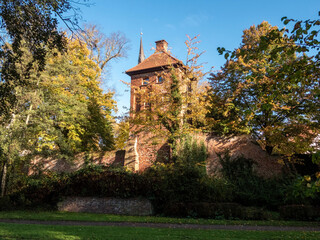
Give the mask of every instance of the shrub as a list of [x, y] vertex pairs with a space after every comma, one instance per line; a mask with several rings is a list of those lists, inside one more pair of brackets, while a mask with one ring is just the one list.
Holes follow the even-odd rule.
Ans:
[[119, 197], [124, 198], [140, 196], [146, 196], [148, 185], [149, 187], [148, 180], [141, 175], [126, 171], [125, 169], [115, 168], [105, 168], [97, 166], [88, 166], [73, 173], [63, 174], [58, 174], [51, 172], [47, 172], [46, 174], [28, 177], [26, 181], [26, 184], [20, 191], [10, 195], [11, 202], [14, 207], [36, 207], [41, 206], [49, 208], [55, 208], [57, 203], [65, 196], [112, 197]]
[[290, 204], [299, 204], [314, 205], [318, 205], [320, 202], [320, 172], [318, 175], [318, 173], [314, 175], [316, 176], [311, 176], [307, 175], [302, 177], [302, 176], [297, 175], [285, 188], [285, 203]]
[[124, 198], [140, 196], [146, 196], [146, 187], [149, 185], [147, 180], [141, 175], [131, 172], [127, 171], [123, 168], [116, 168], [96, 169], [89, 167], [81, 170], [70, 175], [70, 183], [66, 185], [63, 191], [65, 196], [86, 196], [109, 197], [119, 197]]
[[164, 213], [166, 216], [177, 217], [196, 217], [203, 218], [224, 219], [232, 219], [237, 217], [241, 215], [241, 205], [234, 203], [221, 203], [199, 202], [172, 202], [166, 204], [164, 209]]
[[1, 197], [0, 200], [0, 209], [1, 211], [4, 210], [2, 211], [6, 210], [6, 211], [14, 209], [13, 208], [13, 206], [11, 200], [9, 196], [3, 196], [5, 197]]
[[251, 206], [255, 206], [266, 207], [270, 209], [276, 209], [279, 205], [283, 204], [284, 194], [284, 185], [285, 179], [283, 178], [265, 179], [255, 174], [253, 170], [256, 163], [253, 160], [242, 157], [242, 156], [232, 160], [229, 154], [227, 153], [222, 157], [220, 154], [219, 159], [222, 166], [221, 172], [224, 178], [233, 185], [234, 200], [239, 203], [244, 205]]
[[205, 171], [206, 162], [207, 156], [207, 150], [203, 141], [199, 142], [195, 139], [192, 138], [192, 136], [188, 135], [186, 136], [180, 140], [175, 158], [177, 159], [177, 163], [184, 165], [187, 165], [194, 168], [195, 167], [199, 167], [203, 169]]
[[157, 165], [145, 171], [143, 174], [150, 182], [149, 195], [154, 203], [156, 212], [162, 212], [168, 202], [188, 202], [207, 201], [211, 202], [230, 201], [232, 200], [232, 194], [230, 185], [225, 180], [210, 178], [204, 174], [202, 168], [194, 168], [189, 165], [177, 164], [168, 164]]
[[319, 220], [320, 218], [320, 208], [308, 205], [288, 205], [280, 207], [280, 216], [282, 219], [299, 220]]
[[250, 207], [244, 207], [239, 204], [235, 203], [223, 203], [201, 202], [188, 203], [184, 202], [176, 202], [172, 203], [167, 203], [164, 209], [164, 213], [166, 216], [177, 217], [197, 217], [201, 218], [224, 219], [233, 219], [256, 220], [264, 220], [271, 219], [272, 215], [268, 212], [260, 208]]
[[268, 220], [273, 219], [273, 218], [272, 214], [264, 209], [255, 207], [242, 207], [241, 216], [239, 216], [240, 219], [247, 220]]

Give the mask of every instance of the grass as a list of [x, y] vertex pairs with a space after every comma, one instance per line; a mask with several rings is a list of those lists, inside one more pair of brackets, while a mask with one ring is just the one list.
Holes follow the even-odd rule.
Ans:
[[304, 226], [311, 227], [320, 226], [319, 222], [286, 221], [271, 220], [267, 221], [225, 220], [204, 219], [184, 218], [177, 218], [159, 217], [149, 216], [145, 217], [131, 216], [109, 215], [104, 214], [82, 213], [72, 213], [68, 212], [48, 211], [0, 211], [0, 218], [5, 219], [19, 219], [42, 220], [65, 220], [88, 221], [95, 221], [118, 222], [134, 222], [157, 223], [168, 223], [191, 224], [203, 224], [226, 225], [240, 225], [263, 226]]
[[61, 240], [100, 239], [106, 239], [110, 240], [117, 239], [150, 239], [154, 240], [169, 239], [226, 239], [230, 240], [235, 239], [297, 239], [306, 239], [311, 240], [316, 239], [320, 239], [320, 232], [299, 232], [295, 231], [285, 232], [274, 231], [270, 232], [264, 231], [241, 231], [219, 230], [202, 230], [180, 229], [153, 228], [115, 227], [89, 226], [63, 226], [16, 224], [8, 224], [0, 223], [0, 239], [44, 239], [48, 240], [55, 239]]

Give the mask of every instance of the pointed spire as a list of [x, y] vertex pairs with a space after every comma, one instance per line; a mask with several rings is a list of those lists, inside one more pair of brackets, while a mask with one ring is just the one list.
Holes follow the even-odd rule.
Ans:
[[139, 55], [138, 64], [145, 60], [144, 49], [143, 51], [142, 37], [143, 33], [141, 31], [140, 36], [141, 34], [140, 43], [140, 48]]

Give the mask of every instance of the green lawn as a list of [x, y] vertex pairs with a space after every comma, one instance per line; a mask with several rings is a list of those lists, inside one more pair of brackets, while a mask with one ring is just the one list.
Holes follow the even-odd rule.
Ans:
[[275, 231], [271, 232], [245, 231], [215, 230], [197, 230], [153, 228], [113, 227], [91, 226], [63, 226], [16, 224], [6, 224], [0, 223], [0, 239], [43, 239], [47, 240], [52, 239], [66, 239], [71, 240], [86, 239], [106, 239], [110, 240], [117, 239], [138, 239], [136, 240], [150, 239], [154, 240], [161, 239], [228, 239], [265, 239], [311, 239], [320, 239], [320, 232], [283, 232]]
[[60, 212], [54, 211], [49, 212], [41, 211], [43, 212], [27, 211], [0, 211], [0, 218], [5, 219], [20, 219], [43, 220], [67, 220], [90, 221], [96, 221], [119, 222], [137, 222], [160, 223], [177, 223], [200, 224], [231, 225], [256, 225], [261, 226], [265, 225], [274, 226], [307, 226], [312, 227], [320, 225], [320, 222], [312, 222], [290, 221], [277, 221], [273, 220], [267, 221], [254, 221], [232, 220], [220, 220], [204, 219], [182, 218], [155, 217], [152, 216], [148, 217], [127, 216], [111, 215], [101, 214], [79, 213]]

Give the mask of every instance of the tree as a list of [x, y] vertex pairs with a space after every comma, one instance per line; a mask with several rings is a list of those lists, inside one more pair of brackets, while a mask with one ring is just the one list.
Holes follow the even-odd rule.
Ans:
[[112, 33], [107, 37], [102, 33], [98, 30], [97, 26], [93, 25], [86, 25], [83, 32], [82, 31], [82, 36], [90, 52], [89, 58], [95, 62], [100, 68], [103, 71], [110, 61], [119, 59], [127, 56], [127, 50], [129, 49], [128, 45], [129, 41], [124, 34], [120, 32], [116, 32]]
[[[0, 27], [1, 31], [0, 40], [3, 46], [0, 51], [2, 61], [1, 68], [0, 99], [0, 114], [12, 114], [12, 105], [16, 99], [14, 91], [15, 86], [25, 84], [29, 77], [33, 64], [37, 64], [41, 72], [45, 66], [45, 59], [48, 49], [56, 47], [61, 51], [64, 47], [65, 43], [63, 35], [57, 31], [58, 27], [58, 19], [62, 20], [71, 30], [77, 29], [77, 9], [67, 0], [56, 0], [52, 1], [42, 0], [25, 0], [21, 1], [11, 0], [2, 0], [0, 7]], [[30, 51], [31, 55], [24, 73], [19, 73], [15, 66], [19, 62], [22, 55], [21, 49], [22, 43]], [[64, 12], [74, 10], [76, 14], [72, 17], [65, 17]], [[73, 4], [82, 3], [82, 0], [72, 1]], [[9, 49], [7, 46], [7, 41], [12, 45]]]
[[115, 140], [115, 149], [119, 150], [123, 150], [126, 146], [127, 141], [129, 140], [130, 126], [129, 118], [127, 117], [123, 117], [120, 121], [120, 122], [115, 124], [114, 130]]
[[[304, 55], [298, 56], [296, 52], [285, 48], [282, 46], [294, 46], [294, 41], [283, 35], [281, 31], [266, 22], [262, 22], [257, 27], [253, 26], [244, 31], [240, 48], [232, 52], [226, 52], [227, 61], [221, 71], [210, 76], [212, 91], [212, 97], [211, 116], [217, 118], [214, 122], [217, 128], [221, 122], [227, 125], [227, 132], [247, 132], [252, 134], [264, 147], [270, 155], [274, 151], [291, 156], [295, 153], [303, 153], [310, 149], [311, 143], [319, 129], [314, 121], [314, 110], [319, 105], [314, 103], [317, 96], [315, 90], [319, 85], [319, 79], [314, 76], [310, 68], [300, 68], [301, 65], [312, 65], [312, 59]], [[264, 40], [277, 33], [277, 37], [267, 44]], [[223, 111], [218, 112], [214, 101], [223, 106]], [[226, 49], [220, 48], [220, 54]]]
[[[22, 141], [17, 141], [21, 136], [18, 132], [23, 133], [23, 126], [16, 122], [20, 115], [18, 99], [19, 97], [19, 88], [28, 84], [32, 81], [35, 68], [37, 68], [37, 72], [43, 71], [45, 66], [45, 59], [48, 49], [55, 47], [62, 51], [65, 43], [63, 35], [57, 31], [58, 17], [72, 30], [77, 29], [77, 17], [69, 18], [64, 16], [64, 12], [73, 9], [77, 15], [77, 12], [73, 5], [67, 0], [56, 0], [52, 1], [42, 0], [25, 0], [21, 1], [11, 0], [2, 0], [0, 7], [0, 40], [1, 44], [0, 51], [1, 66], [0, 95], [0, 115], [2, 144], [0, 154], [0, 158], [3, 163], [3, 169], [1, 191], [2, 196], [5, 191], [5, 182], [8, 163], [12, 162], [13, 156], [10, 152], [14, 144], [16, 146], [14, 156], [18, 152], [19, 146]], [[26, 48], [29, 53], [28, 59], [24, 58]], [[25, 124], [27, 126], [29, 119], [29, 112]], [[73, 1], [73, 3], [82, 3], [80, 1]], [[28, 107], [32, 110], [32, 104]]]
[[[296, 45], [292, 45], [289, 47], [294, 47], [297, 52], [310, 52], [310, 51], [315, 49], [316, 53], [314, 57], [319, 65], [320, 57], [320, 41], [319, 36], [320, 28], [319, 30], [320, 23], [320, 19], [310, 20], [310, 19], [303, 21], [302, 20], [288, 19], [286, 16], [281, 19], [285, 25], [287, 25], [291, 23], [294, 23], [293, 29], [291, 31], [289, 35], [289, 29], [283, 29], [282, 32], [286, 32], [288, 37], [294, 41]], [[268, 41], [268, 37], [264, 40]], [[320, 17], [320, 12], [318, 14]]]
[[[47, 136], [52, 143], [56, 145], [57, 149], [68, 154], [72, 154], [83, 151], [105, 150], [109, 150], [113, 148], [113, 137], [111, 123], [112, 118], [111, 111], [115, 109], [115, 103], [112, 92], [103, 93], [101, 86], [101, 70], [97, 63], [89, 58], [90, 52], [85, 43], [78, 40], [69, 40], [68, 46], [66, 54], [56, 52], [52, 53], [48, 60], [47, 68], [42, 77], [41, 87], [44, 93], [43, 107], [42, 111], [48, 121], [55, 119], [51, 129], [44, 129], [40, 137], [44, 143]], [[50, 140], [56, 137], [54, 141]]]
[[[12, 110], [13, 114], [9, 123], [5, 115], [0, 116], [0, 159], [3, 164], [2, 173], [2, 196], [5, 192], [7, 175], [11, 175], [16, 163], [24, 159], [35, 155], [53, 153], [61, 157], [70, 157], [77, 153], [84, 151], [90, 152], [100, 150], [112, 150], [114, 145], [111, 111], [115, 109], [115, 103], [112, 92], [104, 93], [101, 87], [101, 70], [97, 63], [89, 58], [90, 51], [84, 42], [69, 39], [66, 48], [66, 52], [60, 52], [57, 48], [47, 52], [45, 71], [39, 71], [37, 64], [32, 64], [33, 68], [29, 70], [28, 80], [25, 86], [15, 86], [16, 101]], [[20, 64], [15, 65], [18, 72], [23, 71], [27, 68], [31, 54], [27, 47], [23, 49]]]

